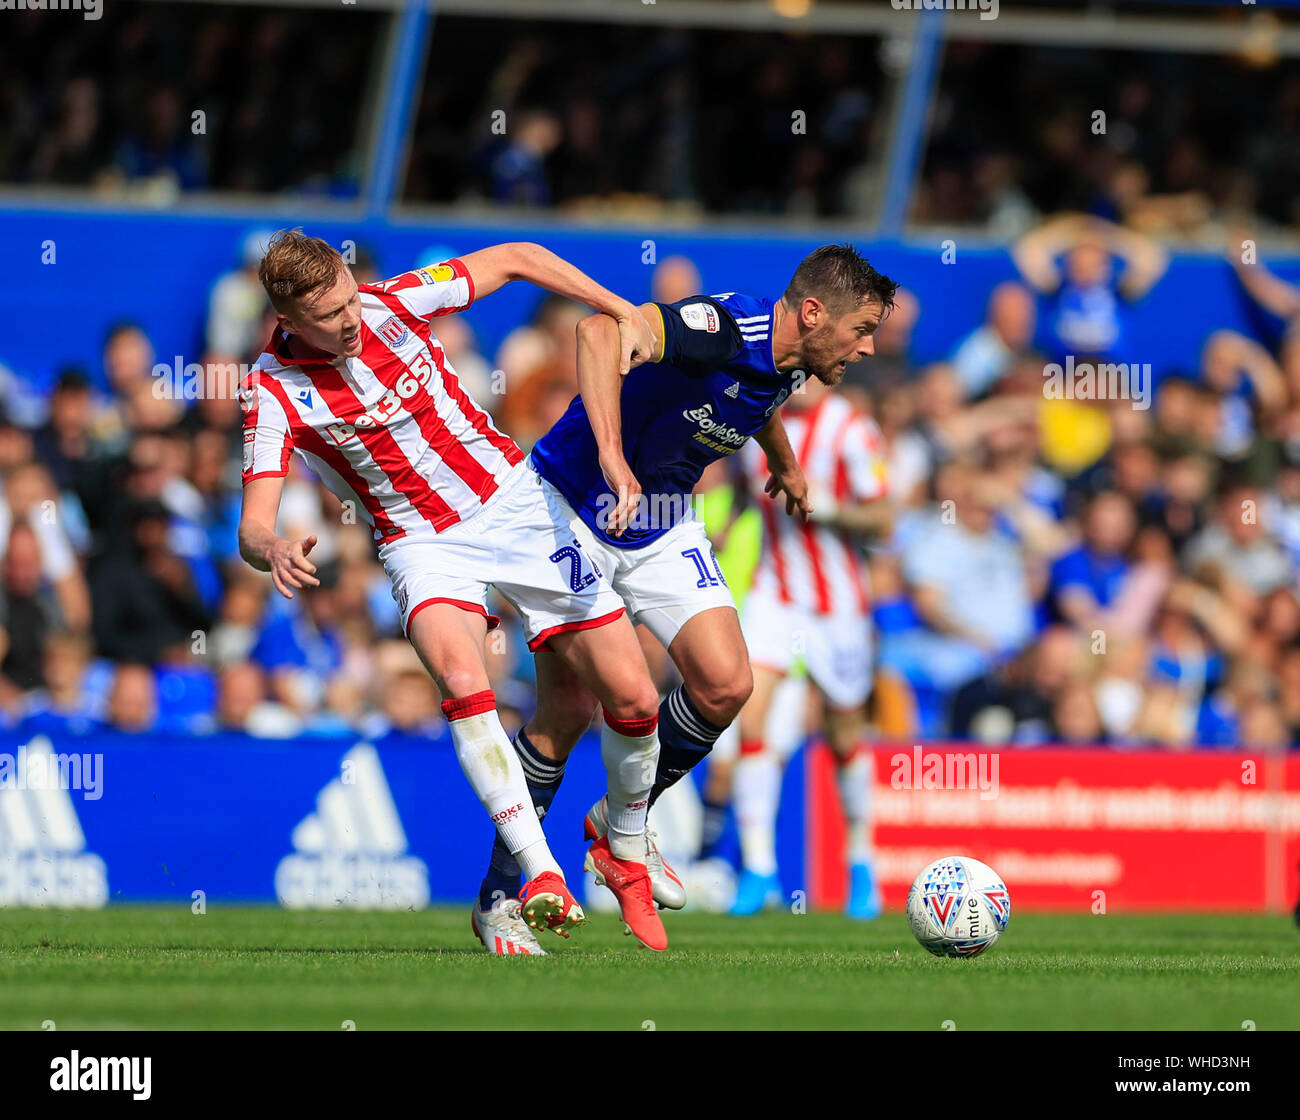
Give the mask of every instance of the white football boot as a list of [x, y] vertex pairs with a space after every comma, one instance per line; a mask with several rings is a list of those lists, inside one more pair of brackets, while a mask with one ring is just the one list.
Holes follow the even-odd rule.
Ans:
[[[662, 908], [680, 910], [686, 905], [687, 897], [682, 881], [661, 854], [656, 843], [657, 833], [647, 828], [645, 835], [647, 852], [645, 862], [652, 889], [654, 901]], [[606, 799], [602, 797], [589, 811], [585, 819], [584, 831], [587, 839], [593, 841], [605, 836], [608, 831]]]
[[471, 909], [471, 924], [474, 932], [487, 950], [497, 955], [548, 955], [541, 947], [532, 931], [521, 917], [522, 904], [518, 898], [501, 898], [487, 911], [482, 911], [476, 902]]

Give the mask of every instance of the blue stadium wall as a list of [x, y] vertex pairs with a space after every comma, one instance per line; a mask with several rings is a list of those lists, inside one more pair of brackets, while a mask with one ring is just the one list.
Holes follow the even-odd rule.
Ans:
[[[780, 235], [752, 232], [684, 232], [641, 226], [599, 231], [569, 227], [419, 223], [401, 224], [285, 217], [285, 213], [230, 216], [0, 207], [0, 256], [7, 268], [6, 326], [0, 334], [0, 363], [41, 384], [61, 365], [78, 363], [97, 377], [104, 334], [115, 321], [137, 320], [152, 337], [160, 363], [198, 361], [208, 296], [215, 277], [237, 265], [242, 242], [250, 232], [296, 223], [337, 245], [348, 239], [371, 252], [385, 275], [504, 240], [537, 240], [567, 257], [608, 286], [635, 299], [648, 298], [651, 267], [644, 260], [651, 240], [657, 260], [681, 252], [699, 263], [707, 291], [743, 290], [778, 293], [805, 252], [834, 234]], [[1252, 306], [1223, 258], [1210, 254], [1178, 254], [1165, 277], [1129, 317], [1122, 360], [1151, 363], [1156, 375], [1196, 369], [1200, 348], [1211, 329], [1230, 326], [1275, 341], [1282, 325]], [[923, 310], [913, 344], [919, 362], [941, 359], [982, 319], [989, 289], [1016, 274], [1005, 249], [956, 234], [956, 263], [943, 264], [939, 234], [926, 241], [870, 241], [845, 228], [841, 238], [857, 241], [877, 266], [917, 293]], [[512, 285], [469, 313], [483, 352], [490, 358], [507, 332], [530, 315], [540, 296], [529, 285]], [[1283, 276], [1300, 282], [1300, 260], [1270, 261]]]
[[[20, 739], [0, 734], [0, 906], [93, 907], [138, 901], [203, 906], [250, 902], [309, 908], [418, 909], [430, 904], [465, 903], [477, 893], [493, 830], [459, 769], [449, 737], [260, 741], [234, 734], [192, 738], [105, 733]], [[1102, 887], [1116, 913], [1155, 910], [1289, 912], [1300, 887], [1300, 758], [1235, 751], [1119, 751], [1061, 746], [999, 752], [965, 744], [876, 744], [873, 818], [877, 875], [888, 905], [899, 908], [918, 869], [954, 851], [982, 860], [1005, 875], [1018, 909], [1086, 911]], [[843, 833], [833, 763], [823, 746], [808, 743], [791, 758], [783, 783], [776, 841], [783, 891], [793, 909], [839, 909], [844, 897]], [[605, 788], [598, 743], [589, 735], [575, 752], [547, 821], [548, 837], [569, 881], [582, 893], [583, 813]], [[653, 822], [697, 903], [728, 903], [717, 863], [692, 865], [676, 855], [694, 831], [685, 787], [659, 803]], [[948, 765], [977, 758], [985, 758], [993, 782], [967, 780], [983, 769], [955, 769], [939, 791], [917, 757]], [[1195, 876], [1167, 874], [1168, 867], [1196, 866]], [[611, 901], [602, 890], [587, 901], [599, 909]], [[1247, 766], [1259, 781], [1242, 782]]]
[[[368, 744], [353, 737], [269, 741], [236, 734], [189, 738], [105, 733], [24, 739], [0, 734], [0, 906], [96, 907], [111, 903], [195, 901], [275, 903], [301, 908], [410, 908], [475, 898], [490, 853], [494, 830], [461, 772], [448, 734], [430, 741], [394, 735]], [[583, 816], [606, 789], [597, 736], [588, 735], [574, 753], [547, 822], [548, 840], [570, 883], [583, 883]], [[779, 849], [791, 891], [805, 888], [805, 767], [796, 760], [783, 789]], [[31, 757], [62, 758], [62, 789], [53, 765], [32, 763]]]

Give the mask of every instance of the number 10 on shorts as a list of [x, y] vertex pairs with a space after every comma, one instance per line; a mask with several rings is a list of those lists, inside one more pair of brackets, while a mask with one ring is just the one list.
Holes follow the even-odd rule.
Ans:
[[711, 563], [712, 571], [702, 555], [701, 549], [697, 547], [682, 551], [681, 555], [693, 562], [699, 576], [696, 586], [700, 588], [721, 586], [727, 586], [716, 557], [711, 550], [709, 559]]

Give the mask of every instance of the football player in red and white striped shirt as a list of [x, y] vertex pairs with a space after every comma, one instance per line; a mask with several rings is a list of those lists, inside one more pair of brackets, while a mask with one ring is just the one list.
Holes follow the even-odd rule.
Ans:
[[753, 587], [746, 600], [742, 624], [754, 672], [754, 691], [740, 714], [740, 754], [734, 769], [733, 792], [744, 866], [733, 913], [748, 914], [759, 910], [779, 888], [775, 850], [775, 823], [781, 782], [780, 761], [763, 736], [774, 695], [796, 657], [802, 657], [809, 678], [824, 698], [826, 736], [837, 762], [840, 795], [849, 831], [850, 913], [863, 918], [879, 912], [879, 897], [870, 872], [869, 799], [873, 771], [863, 739], [872, 668], [872, 641], [867, 576], [860, 550], [862, 540], [889, 534], [891, 521], [883, 441], [874, 420], [853, 408], [844, 397], [812, 378], [784, 406], [784, 424], [809, 487], [810, 521], [786, 518], [763, 489], [769, 473], [765, 458], [752, 444], [744, 450], [746, 472], [763, 517], [762, 552]]
[[583, 548], [588, 534], [573, 510], [549, 497], [520, 451], [461, 387], [431, 327], [438, 316], [460, 311], [514, 279], [525, 279], [611, 315], [618, 321], [623, 365], [652, 352], [653, 338], [640, 312], [538, 244], [499, 245], [359, 288], [337, 250], [298, 231], [282, 231], [272, 240], [259, 274], [277, 313], [279, 327], [240, 390], [244, 415], [244, 502], [239, 534], [242, 555], [286, 596], [317, 584], [309, 555], [317, 539], [282, 540], [274, 530], [290, 454], [298, 454], [332, 491], [367, 522], [392, 585], [406, 633], [439, 687], [460, 764], [526, 879], [518, 900], [503, 899], [473, 914], [474, 930], [495, 953], [541, 953], [530, 929], [548, 927], [564, 936], [585, 919], [546, 843], [524, 774], [532, 759], [520, 759], [499, 721], [485, 665], [485, 635], [499, 621], [485, 607], [490, 583], [518, 608], [531, 650], [551, 649], [572, 667], [605, 708], [602, 748], [609, 784], [611, 862], [625, 922], [651, 948], [666, 948], [666, 938], [652, 901], [644, 865], [647, 800], [659, 750], [656, 727], [659, 699], [621, 601]]

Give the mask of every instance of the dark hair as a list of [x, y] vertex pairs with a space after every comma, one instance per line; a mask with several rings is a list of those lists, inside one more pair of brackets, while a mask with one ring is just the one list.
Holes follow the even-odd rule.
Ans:
[[320, 562], [315, 574], [321, 590], [332, 590], [338, 587], [341, 574], [342, 563], [336, 558]]
[[798, 266], [782, 298], [788, 308], [797, 309], [804, 299], [811, 297], [819, 300], [834, 312], [839, 314], [855, 309], [865, 301], [873, 299], [882, 303], [886, 313], [892, 308], [898, 284], [872, 267], [851, 244], [827, 244], [813, 251]]
[[80, 392], [89, 391], [90, 383], [85, 371], [82, 367], [75, 365], [70, 365], [60, 368], [54, 388], [55, 393], [68, 392]]
[[1215, 497], [1220, 501], [1224, 501], [1244, 490], [1255, 491], [1261, 489], [1261, 484], [1253, 471], [1246, 465], [1236, 464], [1224, 469], [1215, 486]]
[[161, 500], [153, 498], [141, 498], [130, 501], [126, 511], [126, 519], [133, 528], [146, 521], [153, 521], [157, 520], [170, 521], [171, 515], [169, 509]]

